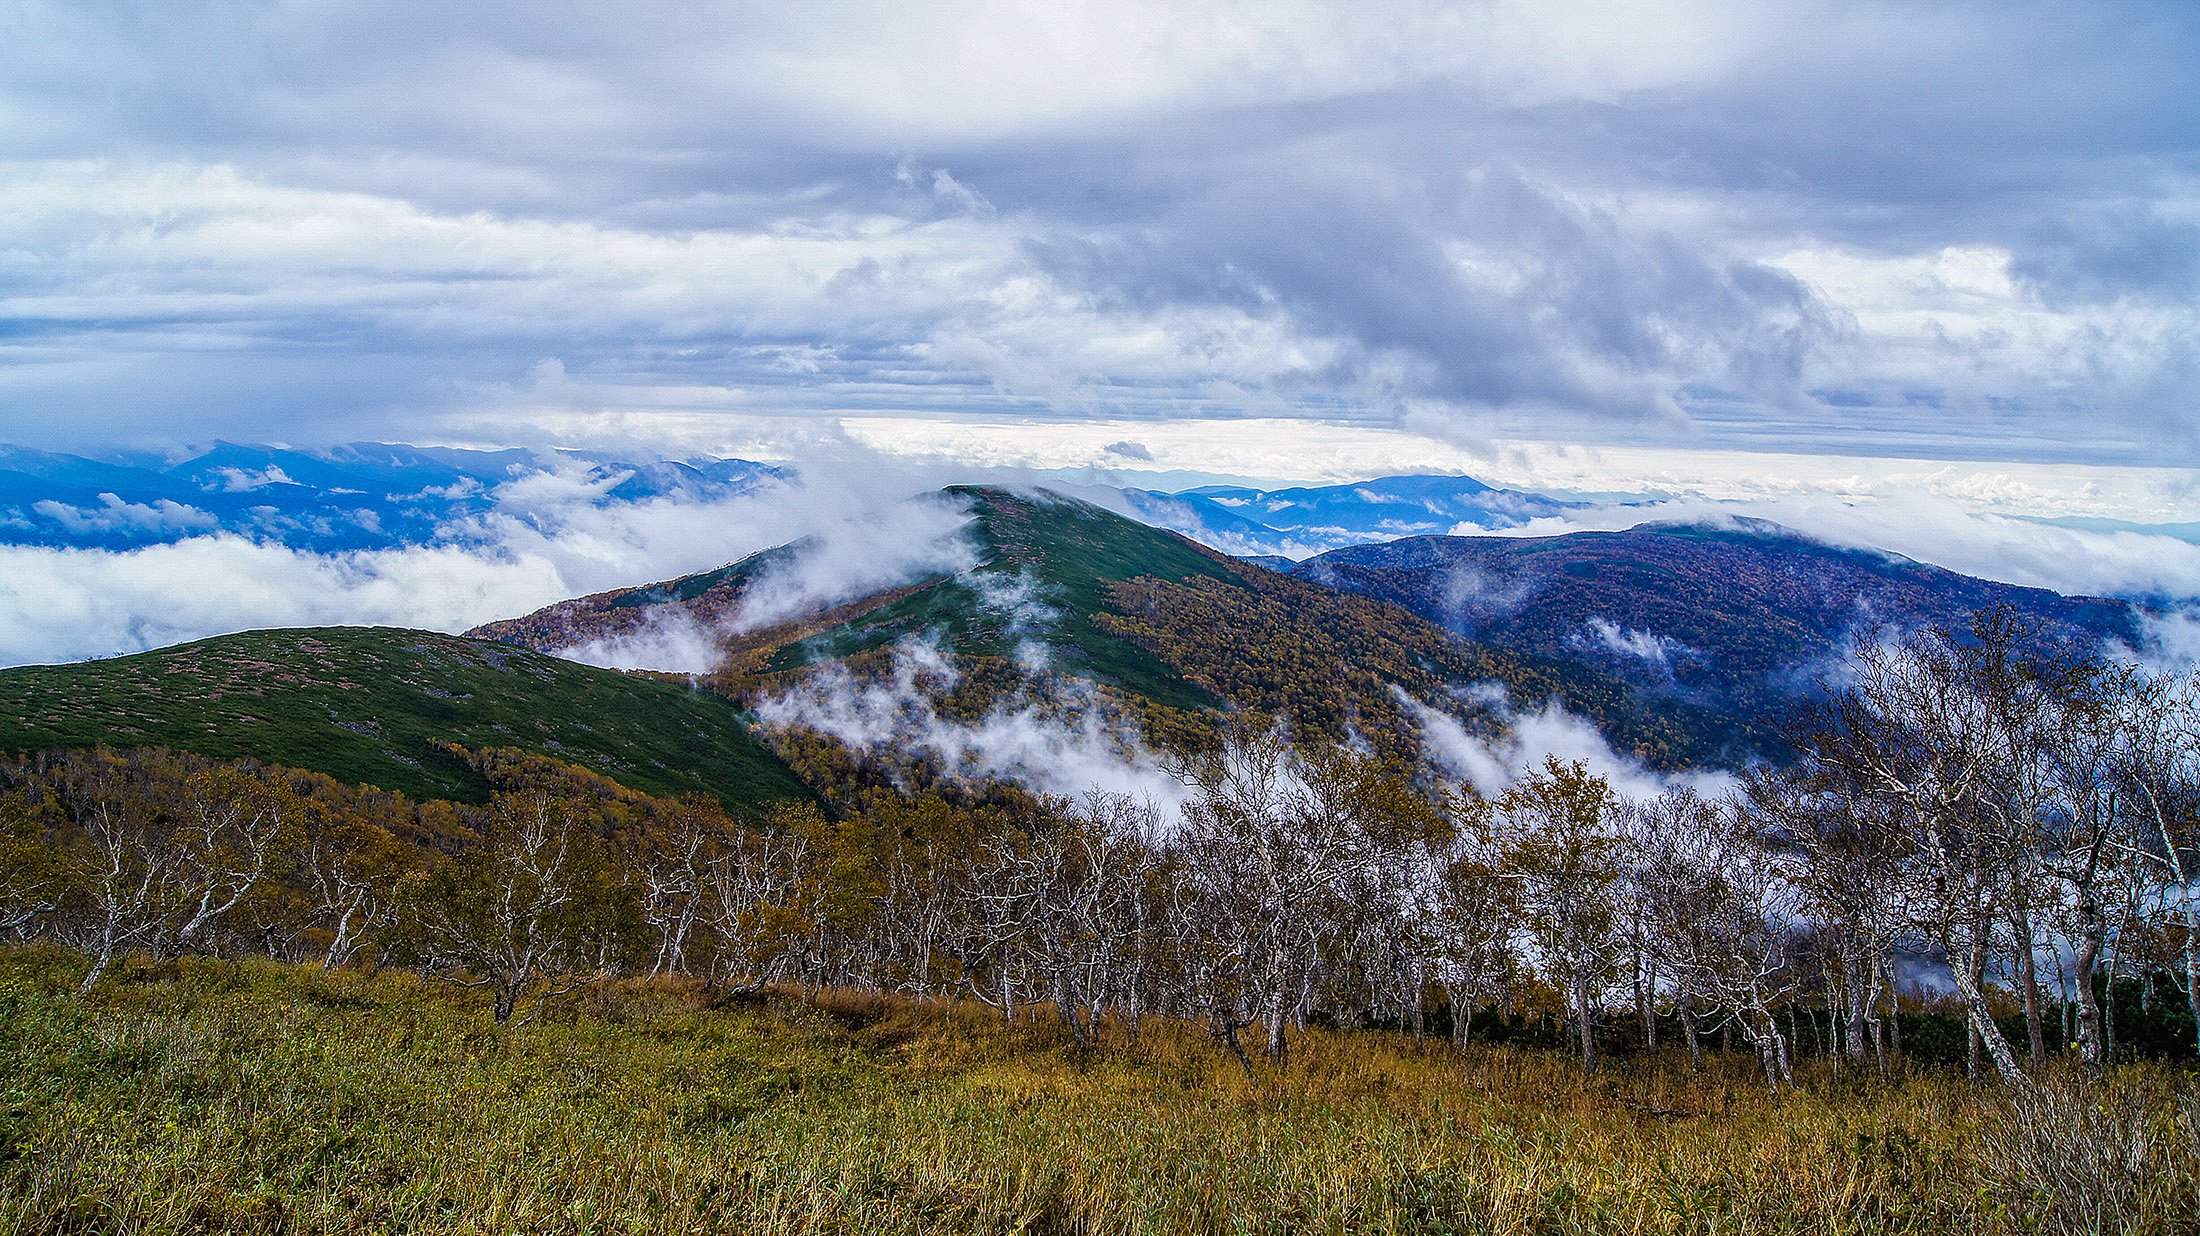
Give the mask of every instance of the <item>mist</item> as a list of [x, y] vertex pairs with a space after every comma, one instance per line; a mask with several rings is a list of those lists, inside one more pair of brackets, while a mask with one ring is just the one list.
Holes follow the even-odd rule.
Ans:
[[[239, 630], [316, 625], [397, 626], [453, 633], [578, 596], [713, 569], [771, 547], [812, 538], [755, 589], [752, 619], [782, 618], [921, 572], [959, 569], [969, 557], [957, 534], [965, 518], [948, 502], [893, 503], [941, 483], [936, 472], [855, 458], [825, 460], [803, 472], [718, 500], [669, 495], [636, 501], [605, 500], [617, 477], [590, 476], [584, 468], [528, 476], [496, 489], [490, 511], [448, 524], [435, 545], [324, 554], [221, 531], [120, 551], [0, 545], [0, 665], [64, 662], [123, 655]], [[708, 634], [659, 615], [645, 631], [576, 648], [575, 659], [616, 667], [698, 672], [708, 668]]]
[[1501, 686], [1481, 683], [1476, 696], [1495, 710], [1506, 725], [1502, 734], [1488, 739], [1472, 734], [1455, 718], [1394, 687], [1393, 694], [1420, 727], [1423, 753], [1432, 765], [1462, 779], [1484, 798], [1496, 798], [1550, 758], [1581, 762], [1626, 798], [1649, 799], [1674, 786], [1686, 786], [1712, 798], [1735, 784], [1731, 773], [1703, 770], [1663, 773], [1616, 751], [1596, 725], [1553, 700], [1526, 711], [1514, 707]]
[[1126, 796], [1153, 805], [1167, 823], [1177, 821], [1190, 790], [1167, 770], [1163, 758], [1148, 747], [1134, 725], [1113, 713], [1096, 691], [1083, 683], [1054, 681], [1028, 697], [995, 707], [974, 723], [958, 723], [942, 717], [934, 700], [960, 681], [952, 662], [933, 644], [911, 639], [895, 647], [891, 672], [881, 680], [861, 681], [838, 663], [817, 669], [796, 686], [757, 705], [756, 715], [766, 726], [807, 728], [834, 738], [859, 754], [896, 760], [912, 757], [930, 761], [948, 776], [968, 782], [1005, 781], [1040, 794], [1074, 798], [1093, 791]]

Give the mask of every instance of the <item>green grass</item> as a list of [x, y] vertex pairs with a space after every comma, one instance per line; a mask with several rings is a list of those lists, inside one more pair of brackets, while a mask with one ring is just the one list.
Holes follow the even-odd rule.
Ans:
[[92, 746], [163, 746], [215, 758], [249, 758], [296, 767], [424, 798], [483, 801], [490, 788], [477, 772], [436, 744], [520, 748], [576, 763], [648, 793], [706, 792], [738, 807], [808, 795], [790, 771], [752, 739], [744, 715], [726, 699], [681, 685], [590, 667], [491, 642], [393, 628], [316, 628], [246, 632], [111, 660], [0, 671], [0, 753]]
[[[1996, 1149], [2012, 1121], [2000, 1093], [1936, 1073], [1884, 1083], [1816, 1075], [1802, 1094], [1770, 1098], [1738, 1058], [1699, 1078], [1671, 1059], [1584, 1081], [1556, 1054], [1427, 1046], [1375, 1034], [1307, 1034], [1290, 1073], [1251, 1086], [1198, 1035], [1165, 1024], [1081, 1062], [1046, 1025], [1009, 1027], [974, 1010], [872, 998], [782, 999], [716, 1011], [686, 986], [633, 984], [583, 997], [524, 1029], [493, 1029], [476, 994], [393, 972], [376, 977], [204, 960], [124, 970], [86, 1000], [68, 993], [82, 961], [58, 950], [0, 949], [0, 1231], [837, 1232], [2019, 1232], [2037, 1230], [2045, 1210], [2019, 1161]], [[2110, 1230], [2188, 1230], [2195, 1218], [2189, 1079], [2138, 1070], [2111, 1083], [2150, 1120], [2188, 1104], [2188, 1124], [2123, 1211], [2106, 1212]]]

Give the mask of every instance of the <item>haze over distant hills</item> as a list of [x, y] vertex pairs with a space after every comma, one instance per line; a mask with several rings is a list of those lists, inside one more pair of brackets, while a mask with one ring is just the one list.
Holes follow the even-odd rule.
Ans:
[[[875, 511], [897, 482], [820, 488], [793, 469], [736, 459], [628, 460], [601, 454], [360, 444], [314, 451], [223, 443], [185, 458], [81, 457], [0, 447], [0, 547], [12, 545], [20, 596], [0, 598], [20, 634], [71, 631], [68, 639], [18, 639], [9, 661], [54, 661], [142, 649], [247, 627], [378, 622], [451, 631], [551, 605], [572, 629], [527, 643], [618, 668], [704, 669], [720, 636], [748, 638], [792, 615], [862, 604], [888, 590], [963, 573], [1007, 543], [986, 539], [1007, 526], [989, 498], [969, 545]], [[2183, 631], [2114, 600], [2076, 601], [1736, 517], [1712, 502], [1694, 506], [1690, 523], [1624, 528], [1669, 508], [1581, 502], [1449, 476], [1397, 476], [1349, 484], [1274, 489], [1213, 485], [1171, 493], [1146, 488], [1070, 487], [1100, 506], [1292, 577], [1385, 601], [1481, 647], [1559, 667], [1653, 712], [1704, 708], [1731, 721], [1713, 748], [1770, 724], [1857, 628], [1956, 621], [1980, 605], [2015, 603], [2058, 636], [2147, 648]], [[1001, 589], [1041, 585], [1038, 600], [1058, 613], [1061, 657], [1088, 658], [1098, 680], [1171, 702], [1221, 698], [1197, 675], [1153, 664], [1094, 618], [1126, 619], [1112, 592], [1148, 576], [1181, 585], [1187, 573], [1239, 580], [1245, 571], [1206, 554], [1195, 567], [1163, 538], [1105, 563], [1031, 549], [1039, 575], [1001, 574]], [[780, 545], [817, 528], [850, 574], [775, 616], [759, 616], [748, 584], [805, 556], [804, 543]], [[858, 652], [933, 628], [940, 593], [864, 614], [830, 639]], [[669, 588], [689, 627], [658, 621]], [[2154, 590], [2128, 594], [2158, 609], [2176, 599]], [[1527, 532], [1603, 526], [1623, 529], [1530, 537]], [[654, 593], [631, 584], [670, 574]], [[986, 628], [957, 618], [952, 632]]]
[[[1302, 561], [1240, 559], [1077, 498], [1034, 488], [957, 486], [862, 513], [820, 532], [704, 571], [592, 593], [481, 626], [467, 640], [398, 629], [258, 631], [110, 661], [0, 672], [0, 704], [16, 720], [0, 751], [113, 741], [271, 760], [426, 795], [463, 797], [480, 789], [443, 745], [524, 747], [657, 789], [701, 789], [746, 802], [800, 793], [804, 747], [763, 750], [751, 730], [825, 735], [852, 750], [1077, 793], [1094, 783], [1166, 795], [1171, 785], [1141, 745], [1191, 742], [1224, 713], [1250, 711], [1407, 760], [1432, 759], [1488, 777], [1552, 749], [1588, 756], [1621, 775], [1662, 776], [1780, 756], [1782, 727], [1860, 631], [1960, 622], [1980, 607], [2010, 605], [2042, 636], [2093, 648], [2140, 644], [2147, 616], [2133, 604], [1995, 584], [1880, 552], [1837, 548], [1770, 524], [1667, 525], [1553, 536], [1412, 536], [1336, 549]], [[485, 476], [582, 478], [584, 492], [734, 492], [779, 476], [756, 465], [638, 469], [580, 460], [561, 474], [537, 459], [358, 451], [318, 462], [227, 447], [182, 465], [139, 466], [179, 487], [242, 474], [280, 496], [373, 494], [476, 501]], [[1395, 478], [1365, 485], [1279, 491], [1205, 490], [1180, 507], [1206, 520], [1241, 519], [1264, 534], [1321, 538], [1544, 516], [1565, 504], [1452, 478]], [[611, 669], [686, 673], [685, 688]], [[250, 513], [274, 529], [304, 506]]]
[[[1244, 706], [1294, 716], [1303, 724], [1377, 731], [1412, 721], [1398, 692], [1466, 717], [1481, 710], [1465, 687], [1502, 687], [1511, 706], [1554, 702], [1593, 721], [1622, 748], [1658, 763], [1727, 762], [1777, 749], [1779, 729], [1860, 633], [1962, 623], [1976, 610], [2009, 605], [2042, 637], [2090, 648], [2142, 642], [2143, 612], [2123, 600], [2078, 598], [1979, 580], [1884, 553], [1833, 548], [1774, 525], [1664, 526], [1550, 537], [1415, 537], [1333, 551], [1302, 562], [1228, 559], [1180, 539], [1061, 496], [959, 488], [936, 498], [970, 514], [965, 527], [935, 526], [940, 549], [909, 556], [901, 573], [822, 581], [803, 574], [845, 576], [830, 545], [791, 544], [706, 573], [578, 599], [474, 632], [587, 659], [717, 671], [755, 689], [824, 662], [876, 656], [914, 640], [948, 656], [1045, 665], [1170, 710]], [[758, 600], [795, 592], [815, 599], [803, 609], [762, 608]]]
[[1558, 516], [1586, 505], [1533, 493], [1492, 488], [1473, 478], [1456, 476], [1392, 476], [1359, 483], [1268, 490], [1207, 485], [1173, 494], [1141, 489], [1124, 490], [1132, 515], [1235, 554], [1292, 556], [1401, 537], [1450, 533], [1465, 525], [1485, 530], [1517, 528], [1535, 519]]
[[[0, 445], [0, 546], [129, 549], [221, 534], [317, 554], [478, 543], [492, 538], [482, 521], [502, 514], [532, 521], [540, 510], [581, 504], [608, 511], [643, 503], [714, 504], [810, 481], [799, 468], [732, 458], [662, 459], [592, 451], [486, 450], [365, 442], [310, 450], [221, 442], [178, 458], [126, 453], [89, 457]], [[1612, 528], [1676, 516], [1653, 495], [1589, 500], [1493, 486], [1466, 475], [1401, 475], [1347, 483], [1279, 488], [1209, 485], [1172, 492], [1133, 485], [1114, 487], [1081, 478], [1039, 479], [1153, 525], [1175, 531], [1232, 555], [1301, 559], [1340, 548], [1417, 536], [1589, 527]], [[2200, 541], [2199, 524], [2144, 524], [2073, 516], [2040, 521], [2098, 537], [2145, 535]], [[839, 501], [873, 502], [893, 496], [855, 483]], [[1703, 503], [1700, 518], [1721, 519], [1717, 503]], [[2131, 595], [2164, 595], [2158, 580]], [[1869, 546], [1851, 534], [1841, 543]]]
[[737, 495], [780, 473], [773, 466], [734, 459], [629, 461], [594, 453], [473, 450], [359, 442], [315, 452], [221, 442], [179, 461], [139, 456], [96, 459], [0, 445], [0, 543], [122, 550], [220, 531], [321, 553], [424, 545], [463, 536], [465, 523], [496, 507], [500, 490], [554, 474], [588, 489], [590, 500], [609, 504], [669, 496], [705, 501]]
[[[120, 549], [222, 532], [323, 553], [424, 545], [465, 537], [469, 524], [527, 485], [553, 476], [585, 491], [589, 501], [606, 504], [665, 498], [693, 501], [722, 500], [794, 474], [783, 467], [737, 459], [635, 460], [591, 452], [468, 449], [360, 442], [316, 451], [222, 442], [177, 460], [136, 455], [95, 458], [0, 446], [0, 544]], [[1578, 509], [1583, 505], [1533, 493], [1493, 488], [1467, 476], [1399, 476], [1349, 484], [1268, 490], [1210, 485], [1174, 493], [1127, 486], [1112, 501], [1131, 515], [1231, 553], [1303, 556], [1349, 545], [1472, 528], [1498, 531]]]

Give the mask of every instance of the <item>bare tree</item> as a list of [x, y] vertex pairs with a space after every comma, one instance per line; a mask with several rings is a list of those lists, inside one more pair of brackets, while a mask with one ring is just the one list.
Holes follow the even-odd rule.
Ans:
[[761, 828], [738, 828], [724, 835], [723, 845], [709, 852], [701, 873], [697, 925], [709, 941], [707, 982], [713, 989], [742, 993], [754, 991], [797, 970], [813, 976], [824, 968], [825, 928], [817, 916], [832, 912], [826, 896], [829, 879], [826, 837], [831, 825], [812, 806], [782, 806]]
[[2012, 625], [2005, 616], [1986, 615], [1964, 637], [1945, 631], [1920, 632], [1893, 644], [1867, 640], [1854, 657], [1855, 683], [1832, 704], [1830, 718], [1811, 739], [1815, 754], [1841, 791], [1871, 803], [1911, 838], [1905, 896], [1927, 936], [1944, 952], [1972, 1033], [2005, 1081], [2021, 1084], [2025, 1078], [1990, 1008], [1985, 984], [1999, 932], [2023, 904], [2028, 867], [2037, 851], [2032, 795], [2012, 786], [2012, 767], [2037, 726], [2049, 693], [2028, 669]]
[[1302, 790], [1293, 749], [1281, 729], [1233, 732], [1218, 753], [1187, 768], [1184, 774], [1196, 791], [1174, 845], [1184, 879], [1172, 906], [1183, 999], [1203, 1015], [1212, 1032], [1251, 1072], [1238, 1033], [1247, 1025], [1266, 1024], [1270, 1057], [1282, 1060], [1288, 1048], [1283, 1032], [1306, 967], [1312, 964], [1321, 899], [1347, 857], [1345, 839], [1328, 834], [1308, 835], [1296, 801]]
[[[1157, 826], [1152, 807], [1124, 797], [1094, 794], [1077, 803], [1051, 802], [1030, 834], [996, 836], [988, 842], [971, 886], [984, 953], [993, 959], [1001, 1007], [1008, 1012], [1018, 989], [1052, 1001], [1079, 1050], [1089, 1047], [1103, 1007], [1124, 995], [1135, 957], [1144, 949], [1137, 908], [1156, 860], [1152, 842]], [[993, 998], [982, 980], [974, 985], [982, 997]]]
[[1911, 836], [1888, 817], [1879, 802], [1840, 794], [1806, 768], [1778, 773], [1760, 770], [1743, 781], [1737, 806], [1748, 813], [1763, 843], [1780, 847], [1789, 853], [1799, 912], [1825, 952], [1832, 999], [1840, 1008], [1842, 1051], [1850, 1061], [1881, 1060], [1895, 1046], [1891, 1020], [1896, 952], [1910, 939], [1912, 914], [1903, 899], [1905, 884], [1902, 874], [1911, 857]]
[[1288, 1031], [1330, 977], [1323, 965], [1353, 928], [1357, 896], [1378, 880], [1379, 852], [1430, 834], [1440, 826], [1436, 812], [1370, 755], [1334, 748], [1295, 749], [1280, 729], [1234, 729], [1218, 752], [1190, 764], [1182, 774], [1195, 792], [1169, 848], [1170, 869], [1181, 877], [1170, 891], [1167, 928], [1180, 1004], [1208, 1022], [1211, 1032], [1243, 1062], [1239, 1031], [1256, 1023], [1264, 1029], [1268, 1056], [1279, 1065], [1288, 1062]]
[[522, 999], [541, 984], [540, 1000], [521, 1024], [536, 1017], [550, 1001], [598, 975], [600, 968], [591, 964], [588, 931], [595, 872], [590, 838], [577, 826], [566, 802], [540, 790], [499, 792], [482, 819], [481, 844], [436, 868], [426, 879], [414, 906], [415, 923], [428, 967], [450, 982], [490, 989], [493, 1019], [500, 1025], [512, 1019]]
[[707, 907], [705, 889], [712, 866], [737, 844], [729, 838], [736, 827], [715, 804], [690, 795], [677, 801], [647, 829], [636, 866], [643, 921], [657, 934], [650, 973], [689, 970], [688, 946]]
[[2147, 686], [2135, 667], [2074, 657], [2056, 684], [2047, 723], [2039, 728], [2038, 754], [2045, 785], [2038, 824], [2039, 869], [2049, 890], [2044, 921], [2070, 942], [2076, 1044], [2083, 1059], [2096, 1066], [2106, 1062], [2106, 1023], [2092, 982], [2108, 946], [2117, 885], [2129, 873], [2137, 824], [2133, 810], [2144, 797], [2134, 797], [2132, 756], [2148, 747]]
[[151, 764], [99, 752], [68, 761], [56, 767], [62, 802], [75, 836], [69, 849], [70, 879], [82, 903], [64, 935], [95, 959], [80, 988], [88, 992], [117, 956], [141, 947], [165, 958], [195, 946], [208, 930], [252, 894], [266, 876], [291, 803], [279, 790], [241, 767]]
[[404, 846], [386, 829], [370, 820], [342, 812], [308, 810], [292, 841], [297, 875], [310, 904], [312, 923], [329, 939], [320, 959], [324, 971], [344, 965], [354, 957], [371, 934], [394, 926], [397, 915], [395, 893], [412, 864]]
[[2200, 673], [2180, 679], [2139, 680], [2122, 701], [2114, 778], [2126, 827], [2119, 836], [2140, 875], [2154, 886], [2152, 902], [2160, 919], [2176, 926], [2188, 1008], [2200, 1036]]
[[1744, 809], [1745, 797], [1714, 803], [1681, 786], [1631, 810], [1638, 847], [1638, 884], [1649, 891], [1646, 912], [1656, 926], [1651, 939], [1687, 1008], [1700, 1003], [1738, 1021], [1747, 1040], [1757, 1048], [1768, 1085], [1774, 1089], [1793, 1084], [1790, 1044], [1774, 1012], [1777, 1005], [1791, 1002], [1798, 986], [1792, 946], [1804, 899], [1795, 851], [1776, 844], [1763, 819]]
[[1516, 885], [1503, 877], [1501, 842], [1493, 830], [1492, 806], [1462, 786], [1452, 792], [1453, 832], [1419, 851], [1429, 860], [1426, 878], [1420, 883], [1412, 917], [1420, 926], [1432, 973], [1451, 1008], [1453, 1041], [1463, 1046], [1469, 1039], [1474, 1009], [1500, 992], [1512, 979], [1519, 961], [1512, 944], [1521, 924]]

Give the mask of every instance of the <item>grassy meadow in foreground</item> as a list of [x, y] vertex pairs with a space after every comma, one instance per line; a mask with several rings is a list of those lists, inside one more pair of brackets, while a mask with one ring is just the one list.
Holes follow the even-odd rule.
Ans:
[[629, 984], [574, 997], [531, 1026], [493, 1028], [479, 994], [392, 971], [376, 976], [204, 959], [122, 969], [87, 999], [71, 993], [83, 961], [61, 950], [0, 948], [0, 1231], [871, 1232], [1851, 1232], [2190, 1231], [2200, 1220], [2200, 1137], [2191, 1075], [2135, 1066], [2086, 1091], [2052, 1080], [2025, 1119], [1999, 1089], [1932, 1072], [1888, 1082], [1822, 1072], [1775, 1099], [1740, 1054], [1693, 1076], [1682, 1059], [1631, 1060], [1587, 1080], [1559, 1053], [1414, 1043], [1399, 1036], [1308, 1032], [1289, 1071], [1252, 1084], [1196, 1031], [1160, 1024], [1080, 1060], [1046, 1023], [1008, 1027], [982, 1010], [866, 997], [768, 1000], [715, 1010], [692, 986]]

